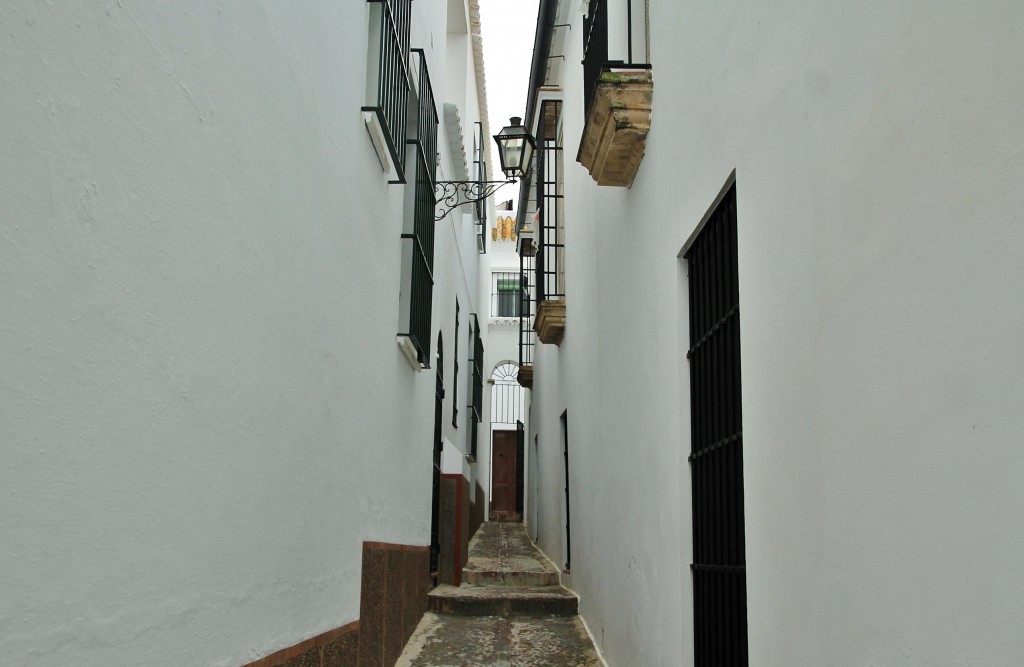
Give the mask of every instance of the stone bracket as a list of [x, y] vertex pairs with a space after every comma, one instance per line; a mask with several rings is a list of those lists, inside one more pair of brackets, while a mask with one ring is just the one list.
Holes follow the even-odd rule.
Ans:
[[603, 186], [628, 187], [632, 185], [645, 151], [645, 140], [649, 131], [653, 93], [653, 78], [650, 70], [628, 71], [607, 71], [602, 74], [595, 88], [594, 97], [589, 110], [576, 160], [586, 167], [597, 184]]
[[562, 341], [564, 333], [566, 318], [566, 303], [564, 299], [557, 300], [546, 300], [541, 302], [537, 310], [534, 326], [538, 338], [542, 343], [559, 345]]

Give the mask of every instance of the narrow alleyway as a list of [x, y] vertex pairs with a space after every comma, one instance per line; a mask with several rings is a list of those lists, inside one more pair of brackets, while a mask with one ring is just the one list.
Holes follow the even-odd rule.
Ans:
[[601, 663], [578, 615], [578, 599], [560, 585], [558, 572], [530, 541], [522, 523], [484, 523], [471, 541], [468, 562], [463, 571], [463, 583], [460, 587], [441, 585], [430, 593], [429, 610], [424, 616], [396, 664], [400, 667], [595, 667]]

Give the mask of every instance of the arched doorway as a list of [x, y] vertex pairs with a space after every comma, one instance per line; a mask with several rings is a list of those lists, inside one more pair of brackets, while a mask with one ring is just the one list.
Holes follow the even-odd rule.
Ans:
[[519, 365], [510, 361], [503, 361], [497, 365], [491, 375], [492, 386], [491, 399], [491, 433], [492, 439], [490, 520], [495, 521], [522, 521], [524, 500], [525, 446], [525, 390], [518, 382]]

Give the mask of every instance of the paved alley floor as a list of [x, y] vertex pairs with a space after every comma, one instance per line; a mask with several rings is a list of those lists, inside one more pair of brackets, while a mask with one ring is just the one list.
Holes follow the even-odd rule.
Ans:
[[484, 523], [470, 542], [468, 563], [463, 570], [463, 586], [439, 586], [429, 594], [430, 610], [425, 614], [398, 661], [395, 667], [598, 667], [602, 664], [577, 612], [578, 600], [574, 594], [561, 587], [557, 570], [531, 542], [523, 525], [515, 523]]
[[598, 667], [601, 663], [579, 617], [517, 617], [483, 616], [479, 617], [444, 615], [427, 612], [395, 665], [399, 667]]

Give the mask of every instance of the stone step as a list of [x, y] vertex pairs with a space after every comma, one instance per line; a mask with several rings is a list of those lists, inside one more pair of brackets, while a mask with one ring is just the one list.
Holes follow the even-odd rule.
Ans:
[[513, 586], [498, 585], [492, 586], [464, 585], [460, 587], [440, 585], [428, 594], [428, 606], [431, 611], [443, 614], [471, 616], [542, 616], [546, 615], [571, 616], [578, 614], [578, 597], [561, 586]]
[[551, 567], [547, 566], [538, 558], [471, 558], [463, 570], [463, 583], [482, 586], [489, 585], [522, 586], [557, 586], [560, 582], [559, 573]]

